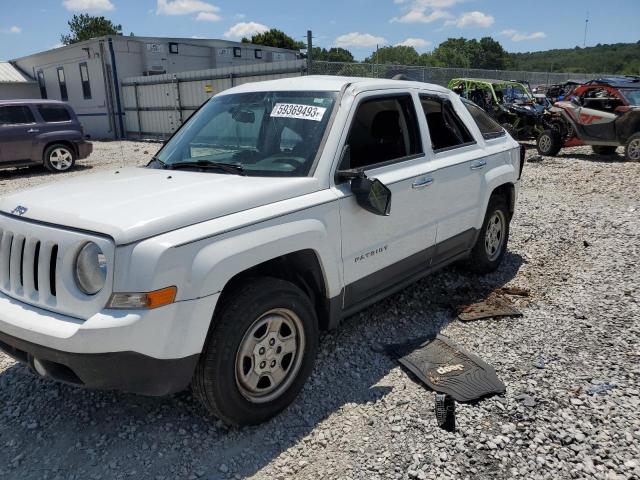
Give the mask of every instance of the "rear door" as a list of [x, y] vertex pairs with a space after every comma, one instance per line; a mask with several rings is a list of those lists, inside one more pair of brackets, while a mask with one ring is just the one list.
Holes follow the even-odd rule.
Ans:
[[37, 134], [37, 127], [33, 113], [28, 106], [22, 105], [6, 105], [0, 107], [0, 161], [4, 163], [11, 163], [31, 160], [32, 155], [34, 139]]
[[484, 173], [488, 167], [488, 162], [483, 151], [456, 110], [456, 106], [460, 107], [460, 99], [454, 103], [449, 95], [442, 93], [425, 93], [420, 94], [421, 109], [428, 127], [430, 145], [435, 157], [431, 162], [434, 181], [432, 192], [436, 198], [434, 215], [437, 222], [436, 251], [433, 264], [444, 263], [471, 248], [475, 239], [482, 206], [484, 179]]

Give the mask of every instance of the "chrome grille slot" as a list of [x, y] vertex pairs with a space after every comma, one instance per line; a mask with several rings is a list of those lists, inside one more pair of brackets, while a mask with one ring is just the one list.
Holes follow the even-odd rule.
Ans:
[[53, 245], [51, 252], [50, 258], [49, 273], [49, 286], [51, 295], [55, 297], [57, 294], [57, 290], [56, 275], [57, 265], [58, 245]]
[[11, 248], [13, 241], [13, 233], [4, 230], [0, 244], [0, 286], [5, 290], [10, 290], [10, 270]]

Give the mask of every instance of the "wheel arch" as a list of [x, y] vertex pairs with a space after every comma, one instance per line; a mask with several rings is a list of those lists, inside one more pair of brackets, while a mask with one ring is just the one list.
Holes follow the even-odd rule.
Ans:
[[516, 189], [514, 183], [509, 182], [498, 185], [491, 192], [489, 198], [496, 197], [501, 197], [505, 199], [509, 208], [509, 213], [511, 218], [513, 215], [515, 210], [516, 196]]

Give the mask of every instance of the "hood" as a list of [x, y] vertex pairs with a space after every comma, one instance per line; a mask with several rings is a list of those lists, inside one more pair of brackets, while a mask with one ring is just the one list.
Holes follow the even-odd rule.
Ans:
[[227, 174], [136, 168], [129, 168], [120, 170], [93, 174], [26, 190], [0, 198], [0, 212], [19, 215], [23, 218], [110, 235], [118, 245], [129, 243], [197, 223], [313, 192], [319, 189], [316, 178], [304, 177], [277, 178], [271, 177], [250, 177]]

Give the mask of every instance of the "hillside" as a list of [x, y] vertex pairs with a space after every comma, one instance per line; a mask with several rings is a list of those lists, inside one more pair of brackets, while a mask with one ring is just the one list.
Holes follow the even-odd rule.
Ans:
[[548, 71], [580, 73], [640, 74], [640, 42], [634, 43], [600, 44], [596, 46], [584, 48], [578, 47], [571, 49], [558, 49], [538, 52], [516, 53], [509, 53], [507, 63], [510, 69], [529, 71]]

